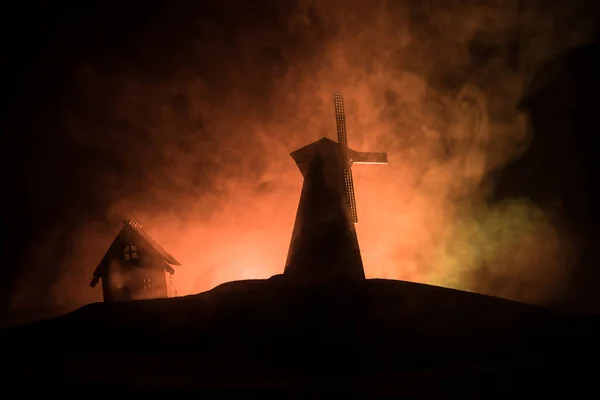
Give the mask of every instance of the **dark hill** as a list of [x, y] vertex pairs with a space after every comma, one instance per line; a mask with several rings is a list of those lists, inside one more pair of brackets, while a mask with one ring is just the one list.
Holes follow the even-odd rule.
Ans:
[[107, 388], [113, 393], [152, 393], [163, 389], [167, 391], [221, 389], [252, 391], [272, 390], [283, 391], [341, 390], [351, 394], [410, 393], [425, 396], [438, 393], [486, 397], [532, 390], [538, 394], [567, 388], [570, 394], [586, 392], [594, 381], [598, 363], [596, 341], [598, 334], [598, 316], [572, 315], [486, 296], [426, 285], [390, 280], [367, 280], [359, 283], [339, 282], [313, 286], [293, 284], [280, 275], [270, 279], [230, 282], [198, 295], [170, 299], [92, 304], [63, 316], [2, 331], [5, 391], [14, 383], [23, 393], [23, 388], [44, 388], [46, 394], [56, 388], [62, 392], [88, 390], [90, 394]]

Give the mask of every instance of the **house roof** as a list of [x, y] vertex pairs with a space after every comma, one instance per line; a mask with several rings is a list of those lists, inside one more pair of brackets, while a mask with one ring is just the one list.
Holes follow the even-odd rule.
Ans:
[[[130, 220], [128, 221], [124, 221], [125, 224], [113, 242], [110, 247], [112, 248], [122, 235], [123, 236], [128, 237], [138, 244], [141, 245], [153, 252], [166, 262], [165, 269], [171, 273], [175, 271], [169, 266], [172, 265], [181, 266], [180, 262], [176, 259], [154, 240], [142, 229], [142, 225], [134, 221]], [[97, 281], [104, 273], [108, 265], [104, 261], [110, 251], [105, 254], [105, 255], [93, 274], [95, 278], [91, 282], [92, 287], [96, 285]]]
[[125, 223], [124, 229], [129, 228], [138, 235], [146, 242], [151, 246], [151, 248], [160, 254], [168, 264], [179, 266], [182, 264], [178, 261], [161, 246], [153, 239], [142, 229], [142, 225], [134, 221], [130, 220], [128, 221], [124, 221]]

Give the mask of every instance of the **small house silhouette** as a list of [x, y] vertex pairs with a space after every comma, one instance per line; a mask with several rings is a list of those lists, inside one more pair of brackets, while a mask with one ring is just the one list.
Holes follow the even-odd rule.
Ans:
[[126, 222], [95, 270], [90, 286], [95, 287], [101, 279], [104, 301], [121, 301], [128, 300], [173, 297], [177, 295], [171, 278], [174, 273], [173, 265], [180, 266], [179, 262], [142, 230], [142, 225], [132, 220]]

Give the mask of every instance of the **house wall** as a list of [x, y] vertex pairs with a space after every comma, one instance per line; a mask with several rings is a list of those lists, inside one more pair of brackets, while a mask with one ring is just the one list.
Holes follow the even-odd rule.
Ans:
[[166, 271], [164, 271], [165, 277], [166, 287], [167, 293], [167, 297], [176, 297], [177, 295], [177, 291], [175, 286], [173, 282], [172, 275]]
[[102, 261], [102, 265], [106, 266], [102, 276], [102, 285], [104, 301], [124, 301], [128, 300], [173, 297], [177, 295], [172, 282], [171, 276], [165, 269], [172, 270], [161, 255], [144, 240], [140, 239], [133, 231], [124, 228], [114, 241]]
[[[108, 275], [103, 281], [107, 281], [108, 285], [104, 294], [105, 301], [119, 301], [168, 297], [167, 282], [165, 275], [165, 262], [162, 258], [156, 257], [154, 253], [146, 248], [141, 244], [126, 237], [119, 237], [113, 244], [107, 255], [107, 261], [109, 262]], [[135, 259], [132, 255], [132, 251], [126, 252], [126, 246], [135, 246]]]
[[109, 291], [108, 297], [105, 293], [105, 300], [110, 299], [109, 301], [119, 301], [141, 299], [161, 298], [168, 297], [168, 287], [163, 265], [145, 261], [135, 265], [131, 265], [117, 258], [111, 260], [111, 266], [108, 277]]
[[151, 268], [135, 268], [130, 271], [130, 281], [134, 285], [134, 291], [132, 294], [133, 299], [140, 299], [163, 298], [168, 297], [167, 284], [165, 277], [164, 270], [156, 267]]

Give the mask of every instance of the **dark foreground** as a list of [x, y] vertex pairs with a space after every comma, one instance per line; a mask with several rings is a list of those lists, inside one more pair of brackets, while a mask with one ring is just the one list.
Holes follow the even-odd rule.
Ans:
[[342, 392], [363, 397], [393, 393], [428, 397], [434, 394], [458, 394], [469, 397], [564, 393], [570, 396], [591, 393], [597, 381], [598, 361], [598, 317], [569, 315], [499, 299], [442, 288], [398, 281], [368, 280], [361, 284], [340, 283], [309, 287], [292, 284], [277, 276], [267, 280], [230, 282], [203, 294], [181, 298], [112, 304], [92, 304], [67, 315], [2, 331], [0, 337], [4, 346], [3, 390], [18, 390], [21, 396], [28, 390], [86, 395], [108, 390], [112, 394], [151, 394], [207, 391], [216, 395], [237, 393], [245, 396], [256, 392], [282, 394], [310, 394], [315, 391]]

